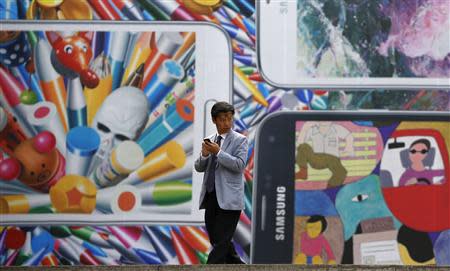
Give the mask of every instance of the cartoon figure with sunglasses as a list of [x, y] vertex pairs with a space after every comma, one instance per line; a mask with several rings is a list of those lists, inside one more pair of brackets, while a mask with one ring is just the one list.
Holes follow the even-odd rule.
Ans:
[[444, 169], [431, 169], [425, 165], [424, 161], [429, 154], [431, 147], [430, 141], [426, 139], [422, 138], [412, 142], [409, 148], [409, 153], [408, 157], [410, 161], [410, 165], [401, 176], [399, 182], [399, 186], [404, 186], [420, 184], [431, 184], [434, 177], [440, 176], [444, 176]]

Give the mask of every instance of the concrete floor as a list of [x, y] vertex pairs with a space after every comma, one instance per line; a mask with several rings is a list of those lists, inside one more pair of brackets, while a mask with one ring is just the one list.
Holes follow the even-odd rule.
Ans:
[[450, 270], [450, 267], [422, 266], [418, 266], [414, 267], [410, 266], [363, 266], [349, 265], [329, 266], [331, 265], [319, 266], [289, 265], [284, 265], [197, 265], [193, 266], [185, 265], [154, 265], [135, 265], [113, 266], [66, 266], [46, 268], [44, 267], [1, 267], [0, 270], [9, 270], [13, 271], [17, 270], [30, 271], [40, 271], [44, 270], [59, 271], [95, 271], [175, 271], [187, 271], [191, 270], [196, 271], [249, 271], [301, 271], [306, 270], [329, 271], [358, 271], [362, 270], [385, 271], [416, 270], [432, 271], [439, 270]]

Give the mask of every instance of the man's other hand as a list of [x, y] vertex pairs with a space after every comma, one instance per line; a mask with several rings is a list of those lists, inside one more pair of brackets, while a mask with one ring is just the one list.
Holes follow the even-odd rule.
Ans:
[[210, 151], [208, 150], [207, 145], [205, 142], [202, 142], [202, 146], [201, 153], [203, 157], [208, 157], [206, 156], [210, 155]]

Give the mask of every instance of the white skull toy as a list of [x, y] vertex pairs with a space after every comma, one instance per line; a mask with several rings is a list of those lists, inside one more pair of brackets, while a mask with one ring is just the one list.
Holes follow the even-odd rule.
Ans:
[[119, 143], [126, 140], [135, 140], [141, 133], [145, 125], [149, 115], [147, 98], [142, 90], [134, 87], [126, 86], [117, 89], [107, 97], [96, 114], [93, 121], [92, 126], [99, 134], [102, 141], [110, 139], [113, 147]]
[[[127, 140], [135, 140], [139, 137], [145, 126], [149, 115], [149, 108], [147, 98], [142, 90], [135, 87], [125, 86], [117, 89], [108, 95], [97, 112], [91, 125], [98, 133], [101, 139], [101, 143], [94, 160], [107, 158], [112, 149], [120, 143]], [[90, 173], [96, 166], [97, 162], [93, 161], [90, 168]]]

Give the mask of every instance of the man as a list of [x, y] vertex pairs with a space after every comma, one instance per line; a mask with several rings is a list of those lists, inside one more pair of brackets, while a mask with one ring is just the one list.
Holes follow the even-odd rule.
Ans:
[[248, 146], [248, 142], [246, 137], [232, 130], [234, 113], [234, 107], [226, 102], [217, 102], [211, 109], [212, 122], [216, 125], [217, 132], [204, 140], [200, 157], [195, 162], [195, 169], [199, 172], [205, 172], [203, 182], [200, 198], [200, 208], [205, 210], [205, 223], [212, 247], [207, 263], [210, 264], [217, 264], [230, 263], [239, 264], [244, 263], [237, 254], [231, 241], [239, 219], [241, 211], [244, 207], [244, 188], [243, 173], [247, 158]]

